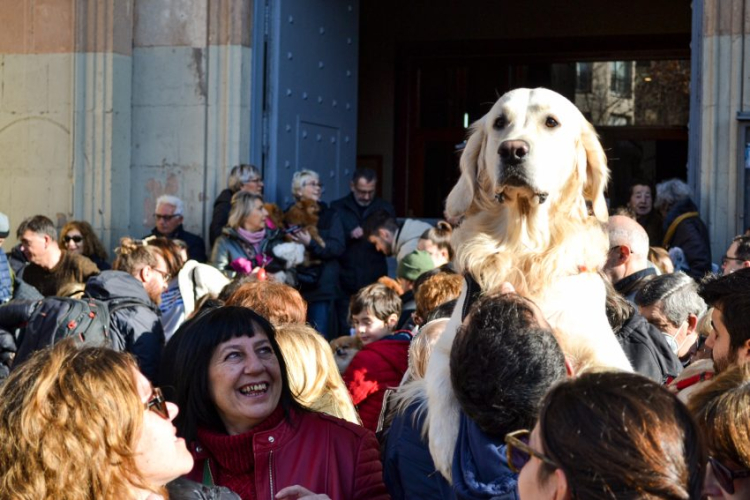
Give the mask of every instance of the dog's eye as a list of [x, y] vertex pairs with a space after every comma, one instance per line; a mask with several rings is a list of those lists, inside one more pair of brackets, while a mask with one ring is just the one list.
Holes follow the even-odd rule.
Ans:
[[507, 120], [505, 116], [501, 115], [495, 120], [494, 124], [494, 128], [499, 129], [500, 129], [504, 128], [507, 124]]
[[559, 126], [559, 122], [555, 119], [552, 117], [547, 117], [545, 123], [545, 125], [549, 128], [555, 128], [555, 127]]

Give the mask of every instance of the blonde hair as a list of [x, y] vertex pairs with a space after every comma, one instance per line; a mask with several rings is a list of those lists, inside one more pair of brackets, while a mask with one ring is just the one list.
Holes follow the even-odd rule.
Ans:
[[420, 379], [424, 378], [433, 347], [445, 329], [450, 318], [440, 318], [429, 322], [420, 328], [419, 332], [412, 341], [409, 348], [409, 355], [407, 376], [412, 380]]
[[138, 392], [134, 374], [136, 363], [130, 355], [99, 347], [78, 348], [71, 340], [66, 340], [49, 349], [37, 353], [10, 374], [0, 393], [0, 499], [68, 500], [118, 500], [131, 497], [133, 489], [138, 488], [164, 495], [163, 488], [148, 485], [136, 467], [135, 446], [142, 427], [144, 407]]
[[319, 182], [319, 175], [317, 172], [310, 170], [302, 170], [294, 173], [292, 180], [291, 188], [292, 194], [295, 198], [295, 199], [299, 199], [299, 193], [304, 186], [309, 180], [313, 179]]
[[235, 230], [242, 226], [242, 224], [247, 217], [256, 209], [254, 201], [259, 200], [262, 204], [264, 199], [260, 195], [244, 191], [238, 191], [232, 196], [231, 203], [231, 207], [227, 225]]
[[328, 414], [359, 425], [360, 421], [351, 399], [350, 395], [339, 372], [329, 345], [321, 335], [309, 326], [298, 324], [288, 324], [278, 327], [276, 337], [286, 363], [290, 386], [295, 399], [304, 406], [312, 410]]

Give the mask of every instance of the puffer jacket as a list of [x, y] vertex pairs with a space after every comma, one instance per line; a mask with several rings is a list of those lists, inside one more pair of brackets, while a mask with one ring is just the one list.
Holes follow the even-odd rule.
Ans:
[[669, 235], [669, 228], [676, 219], [685, 214], [698, 211], [697, 206], [688, 198], [676, 203], [669, 211], [664, 221], [665, 238], [664, 247], [668, 249], [675, 247], [681, 248], [686, 258], [689, 268], [685, 272], [695, 279], [701, 279], [707, 273], [712, 271], [712, 259], [708, 229], [698, 215], [689, 217], [681, 221], [676, 227], [673, 234]]
[[[247, 452], [252, 453], [248, 465], [252, 462], [255, 499], [272, 500], [280, 489], [293, 485], [300, 485], [317, 494], [326, 494], [333, 500], [385, 500], [389, 498], [382, 479], [382, 467], [379, 457], [378, 443], [373, 433], [357, 425], [321, 413], [291, 410], [290, 420], [284, 419], [272, 428], [256, 432], [252, 438], [252, 446]], [[219, 476], [215, 469], [219, 466], [217, 461], [199, 441], [190, 445], [195, 461], [194, 469], [187, 477], [194, 481], [203, 481], [206, 460], [210, 460], [212, 475]], [[234, 438], [241, 438], [241, 436], [227, 436], [228, 443]]]
[[399, 333], [385, 337], [366, 346], [356, 354], [343, 376], [345, 382], [365, 428], [376, 431], [382, 407], [386, 389], [398, 387], [408, 366], [408, 353], [411, 337], [408, 333]]
[[231, 208], [231, 200], [234, 194], [229, 188], [225, 189], [219, 194], [214, 203], [212, 217], [209, 230], [209, 244], [212, 249], [216, 241], [221, 235], [224, 227], [227, 225]]
[[431, 456], [426, 439], [422, 437], [422, 429], [425, 421], [426, 407], [425, 395], [421, 394], [402, 412], [396, 414], [386, 434], [386, 440], [383, 455], [384, 481], [393, 500], [424, 499], [437, 498], [447, 500], [455, 498], [449, 482], [437, 471]]
[[158, 307], [150, 299], [142, 283], [128, 273], [109, 270], [89, 279], [86, 284], [84, 295], [103, 301], [122, 300], [134, 300], [140, 304], [118, 308], [110, 316], [110, 327], [113, 349], [132, 353], [137, 360], [142, 373], [152, 381], [156, 380], [164, 338], [164, 334]]
[[[235, 272], [231, 265], [233, 261], [239, 258], [244, 258], [252, 262], [254, 269], [258, 264], [258, 255], [251, 244], [244, 242], [237, 231], [230, 227], [225, 227], [214, 245], [210, 263], [230, 278], [234, 276]], [[274, 246], [284, 241], [280, 230], [266, 228], [266, 236], [260, 244], [260, 253], [264, 255], [266, 260], [271, 259], [265, 267], [268, 272], [273, 273], [284, 270], [286, 261], [274, 255], [272, 251]]]

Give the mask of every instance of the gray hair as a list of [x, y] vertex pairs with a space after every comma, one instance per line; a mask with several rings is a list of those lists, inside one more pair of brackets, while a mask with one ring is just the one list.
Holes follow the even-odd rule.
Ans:
[[685, 199], [691, 198], [692, 194], [690, 187], [682, 180], [674, 178], [660, 183], [656, 187], [656, 199], [654, 203], [654, 208], [658, 210], [667, 209], [676, 203]]
[[165, 194], [156, 199], [156, 208], [162, 204], [166, 204], [173, 205], [175, 208], [174, 215], [184, 215], [184, 205], [182, 200], [175, 196]]
[[231, 169], [228, 182], [229, 189], [234, 193], [240, 190], [244, 184], [253, 180], [262, 178], [259, 169], [255, 166], [251, 164], [242, 164], [235, 166]]
[[299, 198], [299, 192], [309, 180], [314, 180], [319, 181], [319, 175], [317, 172], [310, 170], [302, 170], [294, 173], [292, 180], [291, 188], [292, 194], [295, 198]]
[[240, 227], [245, 219], [255, 208], [255, 200], [259, 200], [263, 202], [262, 196], [245, 191], [239, 191], [233, 195], [231, 202], [231, 207], [228, 222], [228, 226], [236, 230]]
[[689, 313], [700, 317], [706, 310], [706, 304], [698, 294], [698, 284], [690, 277], [682, 272], [660, 275], [645, 283], [635, 296], [635, 301], [638, 306], [647, 307], [661, 301], [661, 310], [668, 320], [675, 325], [679, 325], [688, 318]]

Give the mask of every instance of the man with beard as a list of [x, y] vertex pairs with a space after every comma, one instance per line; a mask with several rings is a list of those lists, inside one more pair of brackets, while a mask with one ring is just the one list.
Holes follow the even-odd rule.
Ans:
[[331, 203], [331, 207], [339, 212], [346, 236], [346, 250], [339, 259], [341, 269], [339, 277], [340, 285], [340, 294], [335, 303], [340, 335], [348, 334], [348, 314], [350, 297], [362, 288], [375, 282], [379, 278], [387, 274], [387, 264], [385, 255], [377, 251], [376, 247], [365, 237], [363, 229], [366, 220], [374, 213], [382, 211], [395, 218], [395, 210], [390, 203], [376, 196], [377, 181], [376, 172], [368, 168], [355, 169], [350, 185], [351, 193]]
[[156, 380], [164, 338], [164, 333], [158, 307], [161, 300], [161, 295], [167, 288], [170, 277], [166, 263], [160, 247], [148, 245], [143, 241], [123, 238], [111, 271], [105, 271], [86, 282], [85, 296], [108, 302], [110, 307], [110, 332], [113, 349], [132, 353], [137, 359], [141, 372], [152, 381]]
[[395, 217], [383, 211], [379, 211], [369, 216], [365, 224], [364, 232], [369, 241], [374, 245], [377, 250], [387, 256], [394, 256], [399, 264], [407, 255], [416, 250], [419, 240], [424, 232], [433, 227], [429, 224], [415, 219], [406, 219], [399, 223]]
[[743, 364], [750, 361], [750, 268], [744, 268], [723, 276], [713, 276], [706, 278], [700, 287], [699, 294], [709, 306], [713, 307], [711, 314], [712, 331], [706, 343], [707, 347], [711, 348], [716, 373], [721, 373], [734, 364]]

